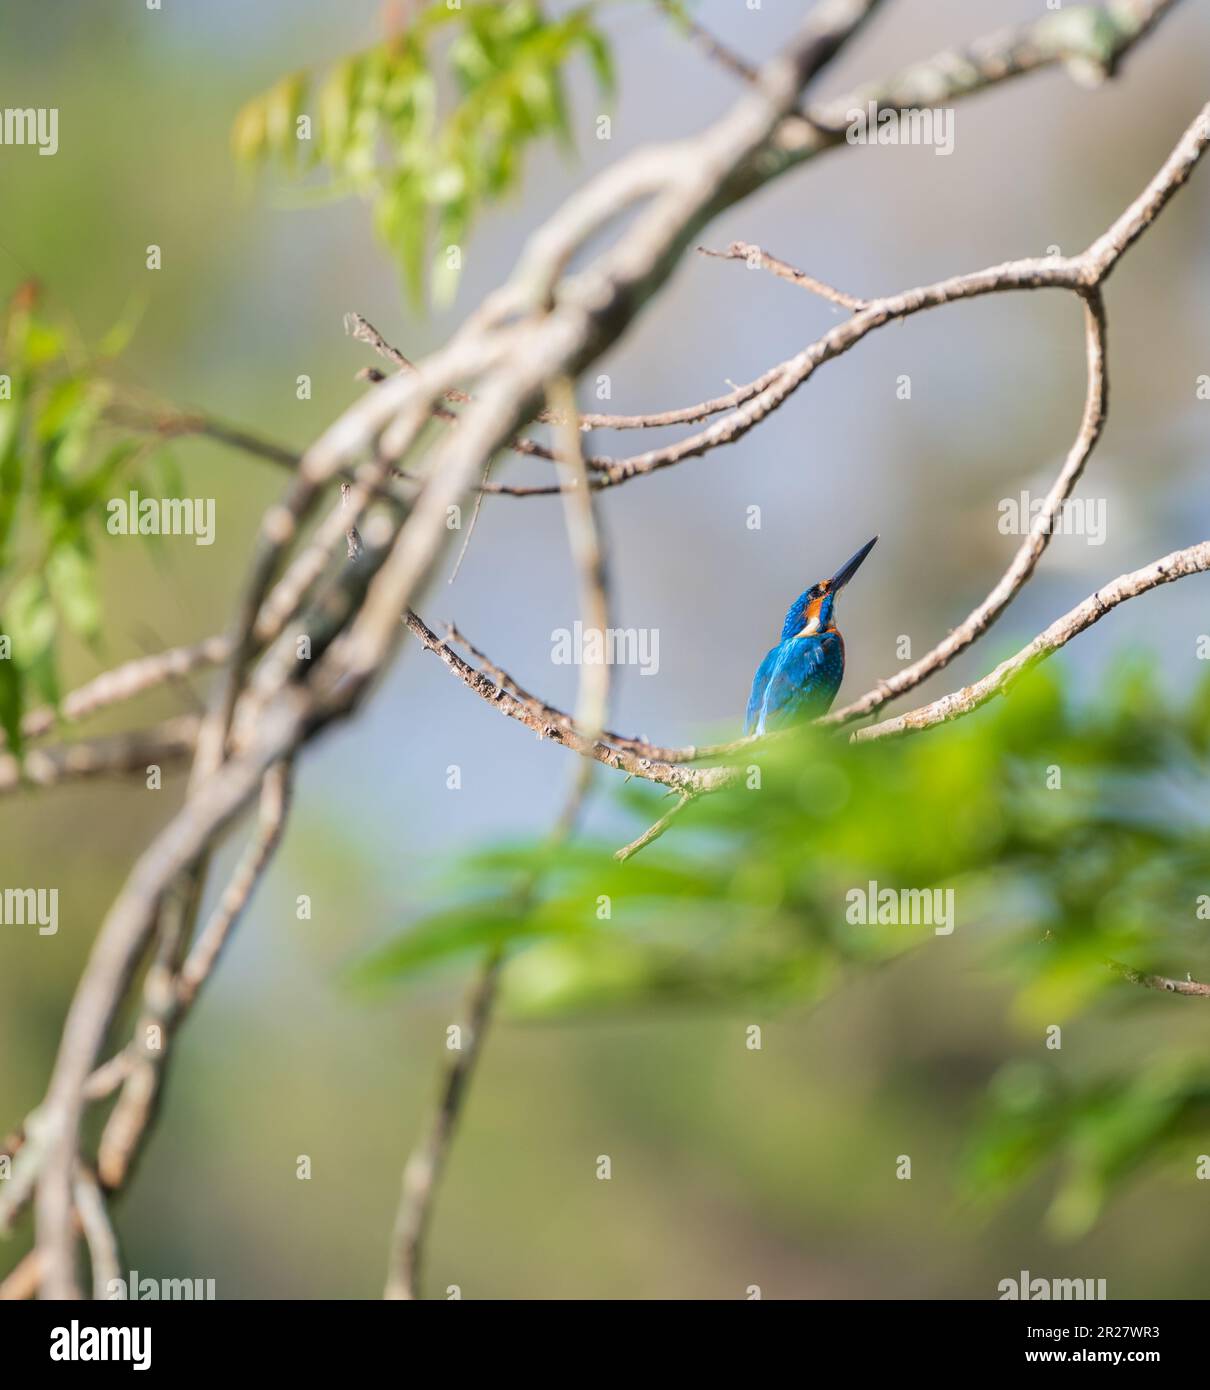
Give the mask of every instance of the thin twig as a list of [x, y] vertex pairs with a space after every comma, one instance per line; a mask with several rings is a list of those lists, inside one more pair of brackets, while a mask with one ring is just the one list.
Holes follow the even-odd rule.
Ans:
[[753, 244], [734, 240], [725, 251], [718, 251], [702, 246], [696, 248], [699, 254], [716, 259], [742, 260], [751, 268], [760, 268], [834, 304], [856, 311], [867, 307], [868, 301], [839, 290], [811, 276]]
[[166, 438], [191, 435], [208, 438], [227, 446], [288, 468], [296, 468], [301, 458], [297, 451], [201, 413], [184, 411], [169, 408], [149, 409], [122, 403], [114, 403], [105, 411], [106, 419], [125, 428], [154, 433]]
[[494, 948], [480, 968], [468, 992], [459, 1026], [459, 1048], [449, 1050], [439, 1088], [439, 1099], [428, 1131], [409, 1155], [403, 1174], [401, 1196], [392, 1234], [389, 1270], [383, 1298], [390, 1300], [419, 1299], [421, 1263], [433, 1205], [467, 1089], [479, 1058], [499, 983], [503, 952]]
[[712, 61], [745, 83], [754, 83], [759, 75], [759, 68], [747, 60], [723, 43], [685, 9], [682, 4], [673, 4], [666, 0], [659, 0], [660, 7], [673, 18], [674, 22], [688, 33], [705, 55]]
[[635, 839], [615, 852], [615, 859], [624, 862], [660, 837], [679, 814], [694, 798], [691, 794], [684, 793], [669, 810]]

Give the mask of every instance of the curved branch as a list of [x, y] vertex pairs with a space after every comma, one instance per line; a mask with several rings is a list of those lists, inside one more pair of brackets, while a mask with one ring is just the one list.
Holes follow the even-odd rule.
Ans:
[[978, 606], [936, 646], [915, 662], [881, 681], [878, 686], [826, 717], [825, 723], [840, 724], [871, 712], [894, 698], [918, 685], [981, 637], [1004, 611], [1031, 576], [1052, 535], [1054, 521], [1074, 489], [1103, 430], [1107, 409], [1106, 321], [1100, 291], [1092, 291], [1084, 298], [1087, 370], [1087, 390], [1080, 428], [1062, 467], [1031, 526], [1001, 578]]
[[1210, 540], [1174, 552], [1145, 567], [1116, 578], [1053, 623], [1025, 647], [999, 665], [981, 680], [901, 716], [853, 732], [852, 740], [861, 742], [913, 733], [965, 716], [1005, 691], [1030, 668], [1044, 660], [1123, 602], [1166, 583], [1210, 570]]
[[[741, 402], [731, 413], [699, 432], [673, 444], [619, 460], [597, 455], [592, 461], [595, 490], [616, 486], [737, 441], [776, 409], [811, 376], [818, 366], [847, 352], [873, 330], [927, 309], [993, 293], [1059, 287], [1088, 297], [1105, 280], [1128, 249], [1151, 226], [1162, 209], [1186, 181], [1210, 142], [1210, 106], [1208, 102], [1196, 115], [1159, 171], [1117, 220], [1082, 253], [1074, 257], [1025, 258], [868, 301], [854, 315], [758, 379], [732, 393]], [[861, 303], [816, 281], [757, 248], [736, 242], [732, 247], [755, 253], [784, 278], [805, 280], [814, 291], [851, 306]], [[526, 486], [490, 483], [483, 490], [507, 496], [540, 496], [559, 492], [559, 485]]]

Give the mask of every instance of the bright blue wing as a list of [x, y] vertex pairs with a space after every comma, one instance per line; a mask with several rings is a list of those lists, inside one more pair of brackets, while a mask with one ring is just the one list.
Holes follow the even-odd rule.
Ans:
[[825, 713], [834, 699], [841, 682], [844, 664], [843, 645], [837, 633], [831, 632], [818, 637], [789, 639], [770, 650], [762, 662], [755, 676], [746, 714], [745, 733], [765, 733], [767, 729], [801, 718], [806, 718]]
[[784, 655], [781, 643], [768, 652], [760, 664], [754, 678], [747, 707], [744, 730], [745, 735], [755, 732], [763, 733], [764, 701], [768, 685]]

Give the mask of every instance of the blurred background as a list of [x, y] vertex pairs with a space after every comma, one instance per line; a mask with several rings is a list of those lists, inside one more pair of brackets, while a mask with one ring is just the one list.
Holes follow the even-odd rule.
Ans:
[[[1128, 1187], [1089, 1235], [1061, 1246], [1042, 1227], [1047, 1178], [980, 1221], [955, 1200], [952, 1164], [988, 1078], [1007, 1057], [1034, 1050], [970, 945], [958, 936], [846, 987], [812, 1009], [651, 1010], [529, 1021], [505, 1009], [487, 1047], [433, 1226], [428, 1291], [459, 1284], [464, 1297], [743, 1297], [753, 1283], [768, 1297], [990, 1297], [1016, 1271], [1107, 1278], [1111, 1298], [1210, 1293], [1210, 1253], [1184, 1186], [1154, 1174]], [[231, 122], [242, 103], [293, 69], [320, 67], [381, 37], [391, 9], [371, 0], [195, 0], [152, 12], [113, 0], [7, 0], [0, 15], [0, 91], [4, 105], [60, 108], [58, 155], [0, 147], [0, 292], [36, 275], [54, 311], [92, 343], [135, 305], [143, 317], [117, 373], [126, 385], [234, 420], [301, 449], [362, 390], [353, 374], [374, 360], [342, 331], [342, 314], [358, 310], [412, 358], [439, 342], [508, 273], [527, 234], [588, 175], [645, 142], [692, 133], [729, 106], [736, 86], [648, 4], [606, 6], [620, 89], [607, 108], [582, 62], [572, 92], [579, 155], [534, 147], [519, 197], [486, 212], [469, 238], [455, 304], [425, 316], [409, 304], [366, 205], [243, 176], [230, 153]], [[575, 771], [569, 756], [499, 717], [411, 644], [359, 719], [326, 735], [300, 762], [294, 817], [280, 854], [178, 1046], [157, 1133], [117, 1215], [128, 1264], [147, 1276], [215, 1278], [220, 1298], [378, 1296], [401, 1166], [423, 1118], [468, 966], [450, 967], [371, 996], [349, 987], [345, 969], [446, 892], [440, 869], [456, 851], [506, 832], [547, 828]], [[1077, 429], [1085, 383], [1080, 311], [1070, 296], [1026, 293], [949, 307], [871, 335], [738, 444], [603, 495], [616, 625], [659, 629], [659, 673], [616, 672], [610, 725], [670, 745], [738, 732], [750, 681], [792, 598], [878, 531], [883, 537], [842, 604], [849, 665], [842, 701], [898, 667], [901, 635], [919, 656], [987, 591], [1018, 542], [998, 531], [1000, 500], [1044, 491]], [[887, 292], [1019, 256], [1082, 250], [1144, 187], [1204, 99], [1210, 14], [1186, 3], [1130, 55], [1118, 80], [1092, 92], [1051, 70], [956, 105], [954, 150], [856, 147], [828, 153], [718, 220], [704, 242], [751, 241], [854, 295]], [[1080, 493], [1107, 501], [1106, 543], [1061, 534], [996, 632], [920, 692], [930, 698], [974, 677], [1109, 578], [1210, 534], [1205, 472], [1210, 406], [1195, 390], [1210, 365], [1210, 176], [1200, 170], [1108, 284], [1112, 414]], [[43, 1094], [67, 1003], [104, 911], [184, 786], [178, 770], [155, 795], [134, 784], [82, 785], [0, 801], [0, 882], [61, 887], [58, 935], [0, 925], [0, 1129], [19, 1120]], [[602, 363], [616, 411], [661, 410], [716, 395], [803, 347], [843, 311], [743, 266], [689, 256], [666, 291]], [[273, 467], [200, 441], [176, 446], [189, 493], [217, 498], [216, 545], [102, 546], [103, 652], [69, 649], [67, 687], [122, 659], [217, 632], [227, 624], [260, 514], [283, 484]], [[580, 616], [558, 499], [488, 499], [455, 583], [448, 563], [418, 608], [432, 627], [450, 619], [526, 686], [564, 708], [575, 702], [576, 668], [551, 664], [551, 633]], [[825, 97], [955, 43], [1045, 12], [1040, 0], [894, 0], [827, 75]], [[1177, 693], [1198, 677], [1194, 634], [1206, 630], [1206, 586], [1191, 581], [1131, 603], [1060, 656], [1079, 690], [1093, 691], [1118, 652], [1143, 644]], [[801, 4], [706, 0], [694, 12], [751, 60], [769, 55], [798, 21]], [[635, 832], [603, 794], [587, 822], [620, 843]], [[182, 707], [179, 690], [140, 703], [148, 720]], [[0, 1250], [2, 1272], [27, 1248], [28, 1222]], [[595, 452], [629, 453], [638, 435], [592, 438]], [[1205, 1026], [1184, 1011], [1163, 1021], [1164, 1035]], [[119, 708], [90, 729], [124, 728], [137, 712]], [[600, 111], [612, 112], [612, 140], [593, 138]], [[900, 1153], [913, 1155], [913, 1181], [894, 1180]], [[743, 1046], [750, 1023], [764, 1028], [762, 1052]], [[608, 1153], [614, 1178], [596, 1181], [596, 1155]], [[163, 246], [163, 269], [144, 268], [151, 242]], [[221, 884], [237, 835], [209, 880]], [[1113, 1028], [1083, 1044], [1114, 1046]]]

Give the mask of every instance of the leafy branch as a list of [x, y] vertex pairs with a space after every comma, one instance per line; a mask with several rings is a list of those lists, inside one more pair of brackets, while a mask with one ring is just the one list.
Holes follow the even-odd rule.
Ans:
[[[469, 0], [455, 8], [436, 0], [385, 41], [340, 60], [321, 81], [304, 72], [291, 74], [243, 107], [233, 127], [236, 156], [249, 165], [275, 161], [290, 173], [325, 170], [335, 192], [355, 191], [372, 200], [377, 229], [395, 255], [413, 302], [421, 302], [428, 278], [435, 301], [447, 304], [457, 287], [463, 243], [479, 211], [518, 189], [528, 146], [553, 136], [567, 151], [575, 147], [563, 68], [579, 53], [588, 59], [603, 94], [613, 93], [614, 77], [609, 45], [594, 20], [596, 4], [580, 5], [561, 18], [549, 18], [539, 0]], [[434, 46], [445, 38], [444, 62], [455, 91], [444, 92]]]

